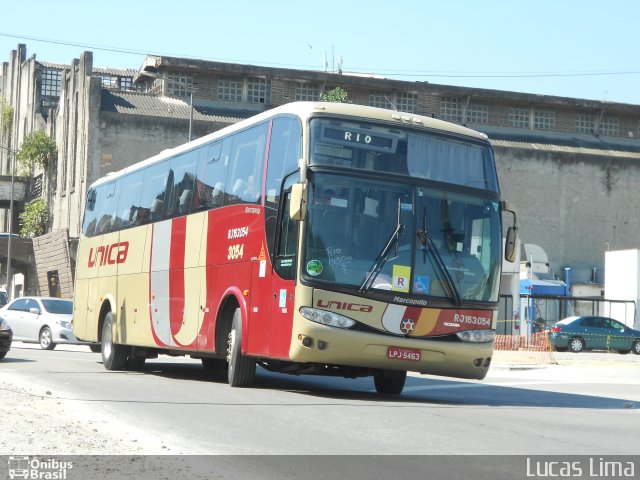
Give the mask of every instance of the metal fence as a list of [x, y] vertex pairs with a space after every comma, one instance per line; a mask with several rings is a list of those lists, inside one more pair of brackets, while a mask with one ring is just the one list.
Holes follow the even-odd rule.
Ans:
[[528, 332], [535, 333], [545, 330], [558, 321], [569, 316], [602, 316], [614, 318], [630, 326], [638, 329], [637, 310], [636, 302], [586, 297], [573, 297], [539, 296], [521, 295], [520, 300], [520, 305], [513, 305], [513, 300], [511, 296], [501, 296], [500, 300], [497, 333], [501, 335], [524, 335]]

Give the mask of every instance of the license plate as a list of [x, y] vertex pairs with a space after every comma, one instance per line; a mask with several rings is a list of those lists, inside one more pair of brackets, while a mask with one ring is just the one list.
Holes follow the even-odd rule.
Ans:
[[391, 346], [387, 349], [387, 357], [391, 359], [401, 360], [416, 361], [420, 361], [421, 355], [421, 351], [416, 349], [409, 349]]

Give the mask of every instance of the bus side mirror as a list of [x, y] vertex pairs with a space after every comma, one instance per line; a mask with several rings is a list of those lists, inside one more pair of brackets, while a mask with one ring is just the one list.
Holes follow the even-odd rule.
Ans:
[[302, 183], [297, 183], [292, 185], [290, 197], [290, 219], [300, 221], [305, 220], [307, 208], [307, 191], [306, 184]]
[[503, 213], [505, 211], [513, 213], [513, 226], [508, 228], [505, 241], [504, 256], [505, 260], [511, 263], [515, 262], [515, 258], [519, 239], [517, 223], [517, 219], [515, 207], [510, 204], [506, 201], [502, 201], [501, 205]]
[[509, 227], [506, 234], [504, 256], [505, 260], [511, 263], [515, 261], [516, 252], [516, 248], [518, 241], [518, 227]]

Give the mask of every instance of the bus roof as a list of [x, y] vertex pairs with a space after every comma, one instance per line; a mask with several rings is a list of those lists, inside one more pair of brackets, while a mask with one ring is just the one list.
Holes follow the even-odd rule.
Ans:
[[173, 148], [164, 150], [152, 157], [143, 160], [116, 172], [109, 173], [105, 176], [93, 182], [90, 188], [109, 181], [144, 167], [161, 161], [210, 142], [218, 138], [271, 118], [277, 115], [288, 114], [297, 115], [303, 122], [312, 115], [320, 113], [333, 114], [348, 117], [360, 117], [371, 120], [378, 120], [386, 122], [396, 122], [401, 125], [418, 127], [461, 135], [481, 140], [487, 140], [487, 136], [483, 133], [455, 124], [425, 116], [380, 108], [347, 103], [317, 102], [302, 101], [289, 103], [266, 111], [192, 141]]

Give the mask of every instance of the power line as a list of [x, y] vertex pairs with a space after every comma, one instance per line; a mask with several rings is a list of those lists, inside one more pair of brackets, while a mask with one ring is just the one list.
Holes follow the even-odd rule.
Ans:
[[0, 37], [4, 37], [13, 38], [21, 40], [27, 40], [44, 43], [53, 44], [83, 48], [92, 50], [105, 51], [116, 53], [139, 55], [153, 55], [195, 59], [209, 61], [229, 62], [238, 63], [252, 63], [268, 65], [275, 65], [297, 67], [314, 67], [311, 65], [301, 65], [259, 61], [242, 61], [235, 59], [215, 59], [207, 57], [203, 57], [190, 55], [185, 55], [180, 53], [158, 52], [154, 52], [97, 45], [88, 44], [76, 42], [56, 40], [23, 35], [0, 32]]
[[[640, 74], [640, 70], [624, 70], [577, 72], [534, 72], [524, 73], [502, 72], [447, 72], [411, 70], [387, 70], [381, 71], [366, 67], [353, 67], [360, 73], [366, 73], [399, 77], [463, 78], [542, 78], [565, 77], [606, 76], [635, 75]], [[154, 55], [198, 59], [198, 60], [283, 66], [299, 68], [313, 68], [316, 66], [310, 65], [291, 64], [250, 60], [226, 59], [219, 59], [165, 52], [152, 53], [148, 51], [129, 49], [100, 45], [35, 37], [26, 35], [0, 32], [0, 36], [5, 37], [51, 44], [61, 45], [115, 53], [138, 55]]]

